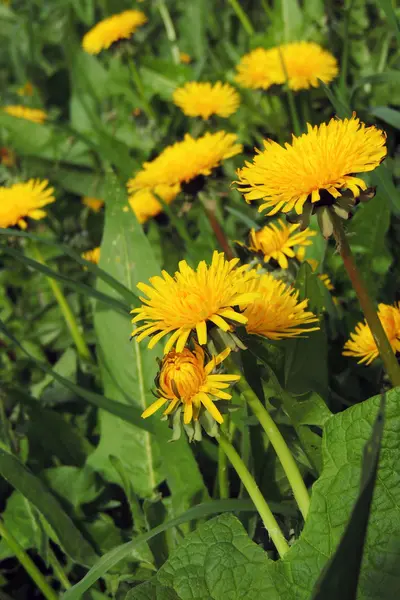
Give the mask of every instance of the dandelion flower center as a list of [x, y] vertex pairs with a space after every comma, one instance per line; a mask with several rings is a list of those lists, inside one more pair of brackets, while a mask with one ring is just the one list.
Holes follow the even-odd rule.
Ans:
[[136, 10], [128, 10], [104, 19], [94, 26], [84, 37], [82, 42], [82, 46], [85, 51], [91, 54], [98, 54], [101, 50], [109, 48], [115, 42], [121, 39], [129, 39], [139, 26], [147, 22], [147, 18], [143, 12]]
[[232, 86], [218, 82], [215, 84], [207, 83], [190, 82], [174, 91], [173, 97], [174, 103], [188, 116], [194, 117], [199, 116], [207, 120], [211, 115], [215, 114], [222, 117], [228, 117], [236, 111], [240, 102], [240, 98], [238, 94]]
[[313, 127], [308, 125], [308, 132], [298, 137], [293, 136], [292, 143], [282, 146], [271, 140], [264, 141], [265, 149], [257, 152], [252, 163], [247, 162], [245, 167], [238, 170], [238, 187], [244, 194], [247, 202], [258, 199], [265, 199], [259, 210], [270, 209], [269, 216], [280, 211], [285, 213], [294, 209], [298, 214], [302, 214], [305, 202], [310, 199], [313, 204], [321, 200], [321, 192], [330, 194], [332, 201], [341, 196], [341, 189], [349, 189], [356, 198], [367, 187], [364, 181], [352, 174], [367, 172], [376, 168], [386, 155], [386, 138], [383, 132], [373, 126], [367, 128], [354, 114], [352, 118], [343, 120], [333, 119], [328, 123]]
[[143, 320], [145, 324], [134, 330], [132, 335], [136, 337], [139, 342], [147, 336], [154, 335], [148, 345], [151, 349], [164, 335], [171, 334], [164, 348], [165, 354], [175, 345], [178, 352], [182, 351], [191, 332], [196, 332], [199, 344], [203, 345], [207, 343], [207, 323], [212, 323], [224, 331], [228, 331], [233, 324], [245, 324], [248, 320], [236, 307], [245, 307], [259, 295], [256, 291], [244, 291], [247, 282], [256, 277], [255, 271], [249, 271], [247, 265], [238, 267], [238, 259], [227, 261], [222, 253], [214, 252], [211, 265], [207, 266], [206, 261], [201, 261], [195, 271], [184, 261], [179, 262], [179, 269], [173, 277], [163, 270], [162, 277], [158, 276], [150, 278], [150, 285], [139, 282], [138, 287], [148, 298], [141, 298], [143, 305], [131, 312], [137, 313], [133, 320], [133, 324]]
[[146, 418], [154, 413], [167, 403], [168, 405], [163, 415], [168, 415], [175, 411], [178, 407], [182, 405], [185, 425], [193, 420], [197, 421], [202, 409], [206, 409], [218, 423], [223, 423], [223, 417], [213, 402], [219, 399], [230, 400], [232, 395], [224, 391], [230, 384], [239, 380], [241, 376], [214, 373], [215, 369], [231, 353], [229, 348], [205, 364], [205, 354], [202, 348], [196, 344], [193, 353], [189, 348], [185, 348], [180, 352], [170, 351], [163, 359], [158, 380], [158, 391], [159, 398], [143, 412], [142, 417]]

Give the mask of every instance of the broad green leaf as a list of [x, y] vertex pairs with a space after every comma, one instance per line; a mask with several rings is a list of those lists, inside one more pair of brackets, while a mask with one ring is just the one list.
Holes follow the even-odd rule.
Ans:
[[80, 468], [74, 466], [62, 465], [57, 467], [46, 469], [42, 472], [42, 477], [53, 492], [64, 501], [70, 503], [72, 507], [76, 510], [83, 504], [89, 503], [95, 500], [99, 495], [103, 487], [100, 482], [96, 473], [87, 466]]
[[382, 120], [397, 129], [400, 129], [400, 111], [393, 109], [389, 107], [381, 106], [383, 107], [377, 107], [370, 109], [370, 113], [374, 116]]
[[[127, 316], [123, 316], [97, 303], [95, 311], [95, 326], [97, 341], [97, 355], [99, 360], [105, 394], [112, 399], [141, 412], [154, 401], [151, 391], [157, 371], [156, 352], [148, 350], [144, 344], [139, 345], [136, 340], [130, 341], [132, 327]], [[117, 183], [113, 175], [109, 174], [105, 199], [114, 198], [106, 206], [106, 222], [101, 248], [100, 267], [133, 291], [137, 283], [159, 273], [160, 269], [153, 256], [151, 249], [143, 231], [134, 214], [129, 208], [126, 192]], [[151, 496], [162, 479], [160, 455], [157, 440], [141, 428], [136, 428], [104, 411], [100, 415], [100, 443], [89, 459], [90, 464], [109, 480], [119, 483], [119, 477], [109, 459], [110, 455], [116, 456], [122, 463], [126, 472], [132, 481], [134, 490], [142, 497]], [[98, 281], [98, 290], [113, 296], [114, 291], [101, 281]]]
[[190, 55], [194, 57], [197, 61], [205, 61], [207, 54], [208, 47], [207, 32], [207, 28], [209, 21], [212, 5], [208, 0], [199, 0], [195, 2], [184, 2], [182, 14], [178, 24], [180, 35], [180, 39], [184, 40], [186, 48]]
[[387, 248], [386, 241], [386, 236], [390, 223], [390, 210], [388, 201], [379, 188], [376, 196], [366, 204], [359, 206], [354, 217], [351, 221], [348, 227], [350, 234], [349, 240], [353, 251], [356, 256], [356, 263], [362, 274], [367, 285], [369, 291], [374, 298], [378, 297], [382, 283], [392, 261], [392, 258]]
[[396, 215], [400, 215], [400, 189], [396, 187], [393, 181], [393, 175], [387, 164], [383, 163], [371, 174], [372, 182], [378, 186], [378, 194], [385, 199], [386, 204], [388, 204]]
[[337, 549], [320, 578], [315, 587], [312, 600], [336, 600], [339, 596], [343, 600], [353, 600], [356, 596], [364, 546], [367, 533], [367, 528], [376, 480], [381, 443], [383, 433], [385, 400], [382, 396], [380, 409], [375, 421], [370, 439], [366, 444], [363, 453], [363, 457], [360, 492], [344, 534]]
[[[7, 500], [6, 507], [1, 517], [7, 529], [18, 541], [20, 546], [24, 549], [30, 549], [39, 545], [38, 540], [41, 536], [40, 528], [36, 517], [33, 512], [34, 510], [27, 499], [18, 491], [14, 491]], [[0, 544], [0, 561], [13, 556], [13, 552], [5, 541], [1, 539]]]
[[97, 557], [93, 549], [70, 518], [63, 510], [57, 500], [41, 481], [14, 456], [0, 449], [0, 474], [32, 504], [36, 507], [50, 525], [57, 537], [58, 541], [65, 552], [77, 563], [89, 566], [95, 562]]
[[303, 26], [303, 13], [297, 0], [280, 0], [281, 5], [283, 26], [284, 42], [296, 41]]
[[394, 32], [396, 36], [399, 45], [400, 47], [400, 29], [399, 22], [394, 9], [394, 4], [392, 0], [379, 0], [377, 4], [385, 13], [387, 20]]

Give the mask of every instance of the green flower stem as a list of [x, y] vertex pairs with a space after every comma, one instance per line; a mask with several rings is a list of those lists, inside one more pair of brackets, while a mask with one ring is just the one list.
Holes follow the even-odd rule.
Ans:
[[58, 579], [64, 588], [66, 590], [70, 589], [73, 585], [69, 582], [68, 578], [64, 572], [63, 568], [51, 548], [49, 548], [49, 562], [53, 570], [54, 574]]
[[[219, 499], [225, 499], [229, 498], [229, 487], [228, 468], [227, 455], [220, 444], [218, 455], [218, 481]], [[229, 414], [225, 414], [224, 421], [220, 426], [221, 430], [228, 439], [230, 438], [229, 433]]]
[[376, 309], [363, 280], [358, 270], [349, 244], [344, 229], [342, 220], [337, 216], [333, 210], [329, 210], [333, 227], [333, 234], [337, 243], [337, 247], [343, 261], [345, 267], [357, 296], [369, 327], [373, 336], [386, 371], [391, 381], [393, 386], [400, 386], [400, 367], [377, 313]]
[[176, 64], [180, 64], [180, 55], [179, 48], [176, 42], [177, 38], [174, 26], [169, 12], [164, 0], [158, 0], [157, 4], [161, 17], [163, 21], [167, 36], [171, 46], [171, 52], [173, 60]]
[[54, 590], [50, 586], [47, 582], [44, 576], [37, 567], [26, 552], [22, 548], [18, 542], [6, 528], [2, 520], [0, 518], [0, 535], [12, 551], [20, 563], [37, 586], [47, 600], [57, 600], [58, 596]]
[[243, 9], [237, 0], [228, 0], [234, 10], [236, 14], [247, 34], [251, 36], [255, 33], [254, 29], [248, 17]]
[[306, 519], [309, 510], [310, 500], [308, 492], [296, 463], [282, 435], [269, 413], [243, 377], [240, 381], [236, 384], [244, 397], [247, 403], [257, 418], [268, 437], [281, 463], [283, 469], [287, 477], [297, 503], [304, 519]]
[[150, 120], [156, 121], [156, 116], [151, 106], [146, 97], [144, 87], [139, 72], [136, 67], [134, 59], [131, 55], [128, 55], [128, 59], [127, 61], [128, 67], [138, 93], [142, 102], [143, 108], [145, 112]]
[[215, 203], [213, 200], [209, 200], [199, 191], [199, 197], [210, 225], [221, 248], [225, 254], [228, 261], [236, 257], [229, 243], [228, 239], [217, 218], [215, 210]]
[[282, 558], [289, 549], [288, 544], [268, 504], [262, 494], [258, 486], [239, 455], [224, 433], [221, 431], [217, 439], [220, 446], [225, 453], [234, 468], [247, 491], [257, 510], [280, 556]]
[[282, 52], [283, 51], [279, 50], [281, 64], [284, 72], [285, 77], [285, 81], [289, 110], [293, 127], [294, 134], [298, 137], [301, 133], [300, 122], [296, 105], [294, 94], [292, 90], [289, 85], [288, 75], [285, 62], [283, 56]]
[[[81, 332], [75, 317], [62, 290], [57, 281], [47, 276], [46, 278], [58, 303], [66, 323], [79, 354], [83, 359], [91, 361], [92, 359], [91, 353]], [[37, 245], [33, 243], [32, 246], [34, 258], [40, 263], [46, 266], [45, 261]]]

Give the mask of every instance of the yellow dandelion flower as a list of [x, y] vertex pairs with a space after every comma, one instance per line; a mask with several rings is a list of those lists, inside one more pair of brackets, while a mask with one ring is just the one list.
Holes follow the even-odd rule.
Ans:
[[3, 111], [12, 116], [23, 119], [31, 121], [39, 124], [43, 124], [48, 117], [47, 113], [43, 110], [30, 108], [19, 105], [9, 105], [4, 107], [3, 106]]
[[[358, 358], [358, 364], [364, 363], [368, 365], [379, 356], [379, 352], [371, 331], [365, 319], [363, 322], [359, 322], [344, 347], [343, 355]], [[398, 303], [392, 306], [381, 303], [378, 308], [378, 315], [392, 348], [395, 353], [400, 351], [400, 304]]]
[[167, 272], [162, 271], [162, 277], [158, 276], [150, 278], [150, 286], [140, 282], [137, 286], [148, 298], [140, 298], [143, 304], [140, 308], [134, 309], [131, 313], [137, 313], [132, 322], [144, 321], [146, 323], [134, 330], [132, 336], [137, 336], [138, 343], [147, 336], [153, 336], [147, 347], [152, 348], [163, 336], [170, 335], [163, 352], [168, 353], [175, 344], [178, 352], [182, 351], [192, 331], [196, 331], [198, 341], [201, 346], [207, 343], [207, 323], [212, 323], [224, 331], [231, 330], [231, 324], [247, 324], [247, 318], [235, 308], [239, 305], [244, 308], [258, 296], [257, 291], [245, 291], [246, 283], [257, 276], [254, 270], [249, 272], [247, 265], [238, 267], [239, 259], [226, 260], [223, 254], [215, 251], [210, 267], [202, 260], [195, 271], [184, 261], [180, 261], [178, 270], [172, 278]]
[[28, 81], [16, 91], [19, 96], [33, 96], [34, 90], [34, 88], [31, 82]]
[[298, 254], [294, 251], [294, 247], [304, 247], [312, 244], [310, 238], [316, 234], [316, 232], [308, 228], [303, 231], [297, 231], [301, 225], [297, 224], [287, 225], [281, 220], [278, 221], [279, 226], [273, 223], [270, 224], [257, 231], [253, 228], [250, 232], [248, 249], [254, 252], [263, 254], [264, 262], [268, 263], [272, 259], [276, 260], [282, 269], [288, 269], [288, 262], [287, 258], [294, 258]]
[[103, 20], [96, 24], [84, 37], [82, 41], [82, 46], [85, 51], [91, 54], [99, 54], [103, 49], [107, 49], [116, 41], [130, 38], [137, 28], [147, 22], [147, 17], [143, 12], [136, 10], [128, 10], [121, 13], [114, 15]]
[[158, 390], [159, 398], [143, 412], [142, 417], [147, 418], [168, 402], [164, 415], [168, 415], [174, 412], [178, 407], [182, 406], [184, 423], [188, 424], [193, 420], [197, 421], [202, 407], [219, 423], [223, 423], [223, 417], [213, 402], [220, 399], [229, 400], [233, 397], [223, 389], [229, 388], [230, 384], [239, 380], [240, 376], [232, 374], [222, 374], [214, 373], [215, 368], [223, 362], [230, 352], [228, 348], [205, 364], [205, 354], [202, 348], [196, 344], [193, 352], [186, 347], [181, 352], [171, 351], [163, 358], [158, 381]]
[[189, 134], [185, 135], [184, 140], [167, 147], [157, 158], [150, 162], [144, 163], [141, 171], [133, 178], [128, 181], [128, 186], [131, 192], [146, 188], [153, 188], [158, 185], [173, 185], [189, 181], [199, 175], [210, 175], [213, 169], [219, 166], [222, 161], [236, 155], [242, 151], [242, 145], [237, 143], [237, 136], [220, 131], [215, 133], [208, 133], [197, 139], [192, 138]]
[[298, 301], [298, 291], [288, 286], [283, 282], [276, 279], [268, 273], [266, 273], [249, 280], [245, 288], [250, 293], [258, 292], [258, 297], [250, 304], [245, 307], [239, 306], [244, 309], [243, 314], [248, 319], [246, 329], [248, 333], [260, 335], [272, 340], [295, 337], [319, 329], [319, 327], [305, 327], [319, 320], [311, 311], [306, 311], [308, 300]]
[[82, 252], [82, 257], [86, 260], [95, 264], [98, 264], [100, 259], [100, 247], [96, 247], [94, 248], [83, 253]]
[[5, 228], [17, 225], [23, 229], [27, 229], [26, 217], [36, 220], [40, 220], [45, 217], [47, 213], [42, 208], [42, 207], [55, 201], [54, 193], [54, 189], [47, 187], [49, 182], [46, 180], [31, 179], [24, 183], [19, 183], [15, 184], [10, 187], [0, 187], [0, 227]]
[[176, 89], [173, 95], [174, 103], [182, 110], [185, 115], [193, 117], [199, 116], [206, 120], [213, 114], [223, 117], [228, 117], [233, 114], [237, 110], [240, 103], [240, 96], [232, 86], [226, 83], [218, 82], [214, 84], [208, 83], [188, 82], [183, 87]]
[[163, 211], [163, 207], [157, 198], [154, 193], [163, 200], [166, 204], [170, 204], [174, 200], [181, 190], [180, 184], [177, 184], [172, 186], [162, 185], [156, 186], [153, 191], [148, 189], [139, 190], [128, 198], [129, 203], [139, 222], [139, 223], [143, 224], [149, 219], [157, 215]]
[[93, 197], [83, 196], [81, 202], [86, 206], [90, 208], [93, 212], [98, 213], [104, 205], [104, 201], [95, 197]]
[[[319, 79], [325, 83], [329, 83], [338, 75], [338, 65], [334, 56], [317, 44], [313, 42], [300, 41], [287, 44], [275, 48], [276, 55], [274, 60], [275, 64], [271, 71], [270, 75], [274, 83], [279, 84], [284, 84], [286, 80], [285, 70], [286, 69], [288, 84], [291, 89], [295, 91], [320, 86]], [[284, 63], [285, 69], [283, 68], [282, 62]]]
[[368, 127], [353, 115], [352, 118], [343, 120], [333, 119], [328, 123], [313, 127], [308, 125], [308, 132], [298, 137], [293, 136], [292, 143], [282, 146], [271, 140], [264, 141], [265, 151], [258, 151], [252, 163], [246, 161], [246, 166], [238, 170], [238, 187], [245, 196], [247, 202], [258, 199], [265, 199], [258, 210], [270, 209], [269, 216], [281, 211], [286, 213], [295, 208], [296, 214], [302, 214], [305, 202], [310, 199], [313, 204], [321, 201], [325, 204], [333, 204], [341, 195], [341, 190], [348, 188], [356, 198], [367, 187], [364, 181], [352, 174], [370, 171], [376, 168], [387, 154], [385, 134], [374, 126]]
[[272, 51], [262, 48], [257, 48], [249, 53], [243, 56], [236, 68], [238, 72], [235, 79], [242, 87], [253, 89], [267, 89], [271, 86], [273, 82], [270, 75], [276, 59], [276, 57]]
[[181, 63], [186, 64], [190, 64], [190, 63], [192, 59], [190, 55], [184, 52], [180, 52], [179, 56], [180, 60]]

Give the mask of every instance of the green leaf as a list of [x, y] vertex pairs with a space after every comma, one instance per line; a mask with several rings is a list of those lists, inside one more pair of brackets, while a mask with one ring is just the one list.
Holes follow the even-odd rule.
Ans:
[[378, 194], [385, 199], [385, 203], [390, 206], [392, 210], [396, 215], [400, 215], [400, 190], [395, 185], [393, 181], [393, 175], [387, 165], [388, 164], [382, 163], [371, 175], [372, 183], [378, 186]]
[[359, 88], [369, 84], [373, 85], [378, 84], [395, 83], [400, 84], [400, 72], [393, 70], [391, 71], [387, 71], [380, 73], [374, 73], [370, 75], [361, 78], [356, 81], [353, 86], [351, 94], [352, 94]]
[[[40, 529], [32, 507], [27, 499], [18, 491], [14, 491], [8, 499], [5, 509], [1, 516], [8, 531], [17, 539], [20, 546], [26, 550], [34, 547], [38, 547], [40, 543], [39, 539], [42, 533]], [[5, 541], [1, 539], [0, 544], [0, 561], [13, 556], [13, 552]]]
[[381, 405], [373, 427], [372, 434], [363, 451], [363, 457], [360, 492], [352, 512], [351, 517], [340, 543], [333, 557], [332, 557], [315, 587], [312, 600], [336, 600], [339, 596], [343, 600], [353, 600], [356, 596], [365, 540], [377, 473], [380, 450], [383, 432], [385, 399], [383, 395]]
[[398, 43], [400, 46], [400, 29], [398, 20], [394, 9], [392, 0], [379, 0], [378, 5], [385, 13], [387, 20], [394, 32], [397, 38]]
[[397, 129], [400, 129], [400, 111], [387, 107], [383, 106], [381, 107], [376, 107], [369, 110], [370, 114], [382, 120]]
[[14, 456], [0, 449], [0, 474], [16, 489], [35, 506], [51, 526], [63, 550], [76, 562], [83, 565], [89, 566], [95, 562], [97, 557], [93, 549], [77, 528], [68, 515], [64, 512], [56, 499], [39, 479], [31, 472]]
[[[95, 313], [95, 326], [97, 342], [97, 351], [105, 393], [108, 397], [138, 412], [143, 410], [154, 401], [151, 391], [158, 368], [156, 360], [157, 352], [149, 350], [130, 338], [132, 327], [128, 319], [97, 302]], [[126, 191], [118, 185], [113, 175], [109, 174], [107, 178], [106, 195], [106, 220], [102, 243], [100, 266], [132, 291], [137, 283], [159, 273], [160, 269], [153, 256], [151, 248], [142, 228], [128, 204]], [[137, 428], [103, 411], [100, 415], [100, 443], [88, 461], [91, 465], [110, 481], [119, 483], [119, 477], [109, 459], [110, 455], [117, 456], [133, 484], [134, 490], [142, 497], [151, 496], [163, 477], [157, 441], [141, 428]], [[100, 280], [97, 289], [112, 296], [115, 292]]]

